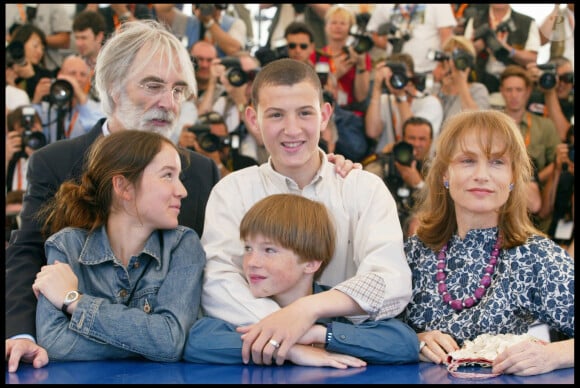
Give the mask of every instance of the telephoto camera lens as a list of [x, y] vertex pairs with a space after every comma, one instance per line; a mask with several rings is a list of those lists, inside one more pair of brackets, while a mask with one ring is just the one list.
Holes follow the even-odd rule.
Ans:
[[472, 55], [467, 51], [456, 48], [452, 53], [452, 58], [454, 62], [455, 67], [459, 70], [464, 70], [468, 68], [473, 68], [474, 63], [474, 59]]
[[52, 103], [60, 107], [64, 107], [71, 101], [74, 94], [74, 90], [72, 85], [67, 81], [63, 79], [56, 79], [52, 84], [50, 88], [50, 96], [49, 98]]
[[24, 147], [29, 147], [34, 150], [37, 150], [45, 146], [47, 142], [45, 135], [41, 132], [31, 131], [25, 131], [22, 138]]
[[406, 86], [409, 81], [409, 79], [406, 73], [406, 68], [405, 64], [401, 63], [393, 62], [387, 62], [385, 65], [392, 69], [392, 74], [390, 79], [390, 83], [393, 88], [398, 90], [402, 89]]
[[414, 158], [413, 153], [413, 147], [409, 142], [401, 141], [395, 145], [392, 152], [394, 157], [397, 162], [406, 166], [410, 166]]
[[558, 77], [556, 72], [556, 68], [555, 64], [547, 63], [548, 64], [537, 65], [538, 69], [542, 70], [541, 74], [538, 81], [539, 86], [544, 89], [551, 89], [556, 86]]

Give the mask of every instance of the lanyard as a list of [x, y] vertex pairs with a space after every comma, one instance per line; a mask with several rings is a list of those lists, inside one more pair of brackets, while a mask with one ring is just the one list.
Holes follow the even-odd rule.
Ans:
[[531, 141], [531, 117], [531, 113], [527, 112], [526, 120], [527, 122], [527, 131], [524, 139], [526, 147], [527, 149]]
[[70, 138], [70, 136], [77, 120], [78, 118], [79, 112], [80, 111], [76, 110], [73, 115], [69, 124], [69, 127], [67, 131], [65, 136], [66, 138]]
[[23, 4], [20, 3], [18, 4], [17, 5], [20, 15], [21, 19], [24, 24], [26, 24], [27, 20], [26, 12]]

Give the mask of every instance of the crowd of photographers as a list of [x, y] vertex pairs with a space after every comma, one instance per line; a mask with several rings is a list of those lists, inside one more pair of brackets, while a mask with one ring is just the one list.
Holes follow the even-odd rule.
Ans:
[[[244, 122], [243, 113], [249, 103], [252, 80], [263, 65], [285, 56], [314, 65], [325, 89], [325, 99], [334, 106], [334, 117], [322, 137], [321, 147], [343, 155], [381, 176], [399, 203], [399, 213], [406, 235], [413, 232], [412, 205], [414, 192], [421, 189], [433, 143], [446, 119], [465, 109], [502, 109], [515, 119], [525, 136], [533, 135], [527, 147], [536, 164], [537, 191], [530, 190], [531, 198], [539, 198], [537, 204], [530, 201], [529, 208], [539, 226], [557, 241], [568, 246], [573, 239], [574, 108], [573, 31], [573, 3], [565, 7], [558, 4], [542, 24], [504, 4], [375, 4], [371, 10], [368, 4], [342, 6], [327, 4], [260, 4], [261, 8], [276, 7], [266, 47], [255, 47], [249, 37], [254, 36], [243, 5], [214, 4], [194, 5], [191, 16], [183, 12], [180, 4], [119, 4], [106, 7], [78, 7], [72, 20], [65, 20], [50, 30], [42, 30], [36, 21], [63, 5], [41, 5], [19, 12], [7, 8], [6, 89], [7, 102], [6, 169], [7, 173], [6, 192], [26, 190], [22, 182], [27, 155], [47, 143], [79, 135], [92, 126], [100, 114], [97, 97], [89, 93], [96, 54], [108, 34], [124, 21], [139, 18], [157, 18], [178, 36], [190, 52], [199, 90], [182, 110], [182, 131], [173, 135], [174, 142], [211, 157], [219, 167], [222, 175], [245, 166], [263, 163], [268, 157], [259, 134]], [[44, 64], [44, 50], [66, 46], [50, 46], [54, 35], [69, 35], [68, 54], [77, 54], [71, 58], [63, 56], [59, 65], [49, 70]], [[541, 44], [551, 44], [550, 61], [538, 64], [538, 54]], [[88, 39], [98, 43], [91, 54], [82, 51]], [[513, 73], [514, 65], [526, 74]]]

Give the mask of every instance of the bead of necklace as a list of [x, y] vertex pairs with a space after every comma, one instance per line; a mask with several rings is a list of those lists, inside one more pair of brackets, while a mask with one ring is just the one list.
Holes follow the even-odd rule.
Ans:
[[491, 277], [495, 270], [495, 266], [497, 265], [501, 244], [501, 236], [498, 235], [493, 247], [487, 266], [485, 269], [478, 286], [473, 295], [464, 299], [454, 299], [448, 291], [446, 283], [447, 274], [445, 270], [446, 266], [446, 255], [448, 246], [448, 242], [444, 245], [438, 254], [437, 270], [436, 279], [438, 283], [437, 285], [439, 294], [441, 295], [444, 303], [447, 304], [456, 311], [459, 312], [466, 308], [470, 308], [477, 304], [483, 297], [486, 291], [491, 286]]

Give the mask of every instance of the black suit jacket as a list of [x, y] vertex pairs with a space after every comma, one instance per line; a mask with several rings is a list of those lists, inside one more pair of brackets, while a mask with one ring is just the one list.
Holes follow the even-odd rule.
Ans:
[[[36, 336], [35, 324], [36, 306], [37, 301], [31, 289], [37, 273], [46, 262], [42, 229], [44, 220], [36, 219], [35, 214], [45, 202], [54, 196], [61, 183], [70, 179], [79, 179], [83, 171], [84, 157], [91, 144], [102, 134], [102, 125], [106, 119], [101, 119], [88, 134], [70, 139], [59, 140], [36, 151], [30, 158], [27, 171], [28, 189], [24, 197], [21, 215], [21, 227], [12, 233], [9, 246], [6, 250], [6, 339], [18, 334], [28, 334]], [[179, 220], [180, 224], [190, 227], [201, 236], [203, 229], [206, 204], [211, 190], [220, 177], [216, 164], [212, 160], [190, 150], [190, 164], [182, 163], [182, 181], [189, 195], [183, 199]]]

